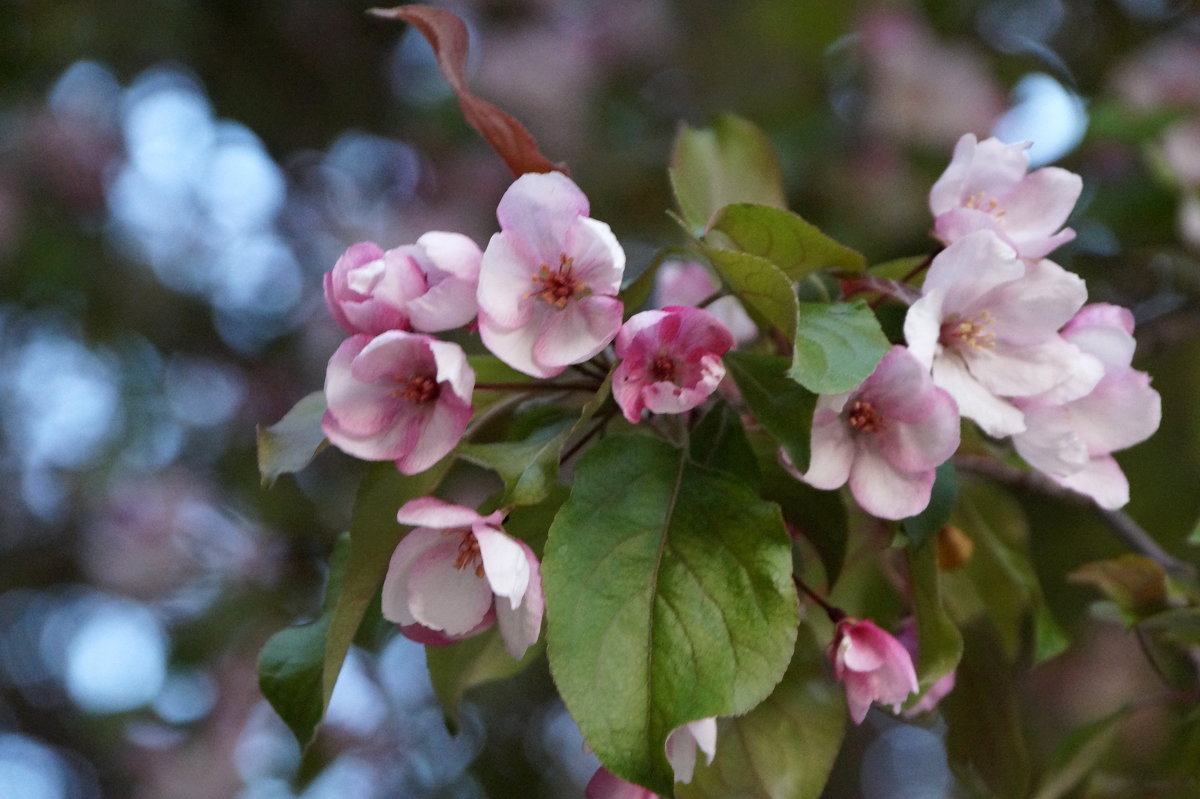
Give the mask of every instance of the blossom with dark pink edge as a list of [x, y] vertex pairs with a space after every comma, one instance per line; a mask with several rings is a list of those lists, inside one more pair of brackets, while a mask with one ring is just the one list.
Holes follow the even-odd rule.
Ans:
[[325, 301], [334, 319], [350, 334], [377, 334], [389, 330], [417, 330], [423, 332], [438, 332], [464, 326], [476, 315], [475, 293], [482, 253], [471, 239], [458, 233], [430, 232], [421, 236], [416, 243], [384, 251], [372, 242], [351, 245], [324, 278]]
[[1118, 306], [1100, 303], [1086, 306], [1061, 330], [1062, 337], [1104, 364], [1104, 376], [1087, 395], [1062, 403], [1047, 395], [1014, 401], [1025, 413], [1026, 429], [1012, 437], [1017, 451], [1027, 462], [1062, 485], [1089, 496], [1106, 509], [1120, 508], [1130, 500], [1128, 480], [1110, 453], [1138, 444], [1156, 431], [1161, 421], [1161, 398], [1150, 385], [1149, 375], [1130, 367], [1135, 347], [1133, 314]]
[[371, 461], [393, 460], [400, 471], [408, 475], [424, 471], [450, 452], [459, 441], [473, 412], [471, 401], [475, 377], [460, 346], [425, 335], [400, 331], [387, 331], [377, 336], [357, 335], [346, 339], [329, 361], [325, 385], [327, 408], [321, 427], [331, 443], [348, 454]]
[[935, 386], [927, 370], [904, 347], [894, 346], [862, 385], [847, 393], [819, 396], [812, 424], [810, 465], [806, 473], [799, 474], [781, 450], [781, 459], [794, 476], [819, 489], [835, 489], [848, 482], [855, 500], [867, 512], [884, 519], [900, 519], [918, 514], [928, 505], [937, 467], [951, 456], [960, 442], [959, 413], [951, 395]]
[[478, 286], [479, 324], [482, 341], [491, 352], [517, 370], [544, 379], [561, 373], [567, 366], [589, 360], [611, 342], [622, 325], [623, 305], [617, 298], [625, 263], [625, 254], [607, 224], [589, 217], [588, 199], [570, 179], [558, 172], [522, 175], [509, 187], [496, 210], [502, 232], [494, 234], [483, 255]]
[[622, 359], [613, 376], [613, 395], [628, 421], [637, 424], [644, 408], [656, 413], [679, 413], [698, 407], [715, 390], [725, 375], [725, 369], [720, 357], [734, 346], [733, 335], [718, 319], [702, 309], [683, 306], [672, 306], [664, 309], [641, 312], [630, 318], [620, 330], [615, 343], [615, 354]]
[[[690, 783], [694, 774], [697, 748], [704, 753], [707, 763], [711, 764], [715, 754], [717, 730], [716, 717], [708, 717], [695, 721], [686, 723], [674, 729], [668, 736], [665, 743], [665, 752], [673, 770], [675, 782]], [[602, 766], [589, 781], [585, 794], [586, 799], [657, 799], [658, 795], [647, 789], [628, 782], [613, 774]]]
[[[654, 301], [658, 308], [681, 305], [697, 307], [720, 289], [720, 285], [704, 266], [696, 262], [669, 261], [662, 264], [657, 272], [654, 293]], [[702, 306], [729, 329], [738, 343], [742, 344], [754, 340], [758, 335], [759, 330], [737, 298], [730, 295], [723, 295]]]
[[409, 501], [397, 513], [399, 523], [416, 526], [400, 542], [392, 556], [382, 590], [382, 614], [410, 638], [423, 644], [444, 645], [478, 633], [498, 622], [505, 649], [515, 658], [521, 658], [539, 636], [544, 607], [539, 562], [528, 545], [502, 532], [504, 514], [500, 510], [484, 516], [474, 510], [427, 496]]
[[919, 687], [912, 659], [905, 647], [895, 638], [878, 627], [871, 621], [847, 617], [838, 622], [834, 638], [828, 650], [836, 678], [844, 684], [851, 719], [857, 724], [861, 724], [873, 702], [889, 706], [896, 712], [911, 693], [917, 692]]
[[1026, 426], [1022, 412], [1009, 399], [1049, 393], [1062, 402], [1088, 393], [1104, 371], [1098, 361], [1058, 335], [1059, 330], [1087, 300], [1084, 281], [1048, 260], [1023, 261], [1014, 250], [991, 231], [978, 231], [953, 243], [934, 258], [922, 287], [922, 296], [908, 309], [903, 332], [911, 352], [931, 372], [935, 383], [955, 399], [962, 415], [975, 421], [990, 435], [1000, 437], [1020, 432]]
[[1040, 258], [1076, 236], [1073, 230], [1062, 227], [1081, 193], [1082, 179], [1077, 175], [1059, 167], [1046, 167], [1029, 173], [1028, 142], [1007, 145], [993, 137], [979, 143], [974, 134], [965, 134], [958, 141], [950, 164], [931, 189], [928, 203], [935, 218], [934, 233], [948, 245], [978, 230], [992, 230], [1024, 258]]

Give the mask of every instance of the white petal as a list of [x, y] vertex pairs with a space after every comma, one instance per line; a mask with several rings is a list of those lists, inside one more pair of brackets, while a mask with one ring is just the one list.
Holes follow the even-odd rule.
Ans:
[[956, 353], [948, 352], [934, 361], [932, 374], [935, 384], [950, 394], [957, 404], [961, 415], [974, 421], [991, 436], [999, 438], [1020, 432], [1026, 428], [1022, 412], [1010, 403], [996, 396], [981, 385], [969, 372]]
[[539, 637], [545, 604], [539, 565], [531, 549], [523, 542], [519, 542], [528, 564], [528, 583], [519, 607], [514, 609], [509, 603], [498, 600], [495, 604], [497, 619], [506, 651], [513, 657], [520, 659]]
[[471, 564], [461, 569], [454, 567], [459, 550], [459, 536], [444, 536], [442, 542], [425, 552], [412, 563], [407, 584], [407, 596], [409, 609], [416, 621], [432, 629], [455, 635], [465, 633], [475, 628], [484, 619], [492, 605], [493, 596], [486, 580], [477, 576]]
[[483, 519], [473, 508], [452, 504], [431, 496], [424, 496], [407, 502], [398, 510], [397, 519], [400, 524], [427, 527], [439, 529], [468, 528]]
[[519, 606], [528, 586], [530, 569], [520, 542], [485, 524], [477, 524], [472, 528], [481, 553], [485, 575], [493, 593], [500, 597], [506, 598], [513, 609]]
[[398, 544], [392, 555], [382, 589], [382, 613], [386, 620], [402, 625], [414, 624], [416, 620], [410, 612], [407, 599], [409, 575], [412, 564], [427, 551], [445, 542], [446, 538], [438, 531], [425, 528], [417, 528], [408, 533]]
[[928, 505], [935, 476], [934, 469], [918, 472], [902, 472], [891, 465], [883, 455], [870, 449], [860, 448], [852, 466], [848, 481], [852, 493], [859, 505], [870, 514], [880, 518], [896, 520], [919, 514]]
[[814, 418], [811, 436], [811, 455], [808, 470], [799, 478], [813, 487], [828, 490], [840, 487], [847, 481], [855, 455], [855, 444], [846, 425], [835, 410], [818, 406]]
[[1110, 456], [1094, 458], [1082, 469], [1064, 477], [1052, 477], [1056, 482], [1092, 498], [1100, 507], [1110, 510], [1116, 510], [1129, 502], [1129, 485], [1126, 477], [1117, 462]]

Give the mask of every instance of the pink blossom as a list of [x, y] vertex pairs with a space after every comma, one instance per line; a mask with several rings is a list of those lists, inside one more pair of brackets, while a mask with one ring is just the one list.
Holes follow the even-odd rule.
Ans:
[[446, 644], [481, 632], [498, 621], [504, 646], [511, 656], [519, 659], [538, 638], [544, 607], [539, 563], [528, 545], [502, 532], [504, 514], [500, 510], [483, 517], [474, 510], [427, 496], [409, 501], [398, 512], [399, 523], [416, 526], [400, 542], [392, 555], [382, 592], [383, 617], [399, 625], [401, 632], [418, 642], [435, 645]]
[[607, 224], [590, 218], [587, 198], [570, 179], [556, 172], [524, 175], [515, 180], [501, 200], [496, 213], [502, 230], [493, 236], [482, 258], [478, 289], [480, 331], [484, 345], [513, 368], [536, 377], [547, 378], [561, 373], [568, 365], [589, 360], [611, 342], [621, 326], [623, 306], [617, 298], [625, 262], [624, 253]]
[[350, 455], [368, 460], [394, 460], [399, 471], [412, 475], [430, 467], [453, 449], [461, 437], [472, 414], [471, 399], [475, 377], [460, 346], [425, 335], [392, 330], [376, 336], [358, 335], [346, 339], [329, 361], [325, 385], [327, 408], [321, 427], [331, 443]]
[[352, 245], [325, 276], [324, 285], [326, 303], [335, 320], [350, 334], [377, 334], [392, 329], [437, 332], [467, 325], [476, 314], [475, 296], [481, 253], [477, 245], [467, 237], [457, 233], [429, 232], [420, 237], [416, 244], [383, 251], [373, 243], [365, 242]]
[[889, 705], [895, 713], [911, 693], [918, 691], [919, 687], [912, 659], [908, 652], [898, 640], [882, 630], [869, 620], [859, 620], [849, 617], [838, 621], [834, 638], [829, 647], [828, 653], [833, 665], [836, 679], [843, 682], [851, 718], [857, 725], [862, 723], [872, 702]]
[[936, 387], [926, 369], [904, 348], [896, 345], [887, 353], [871, 375], [857, 388], [847, 393], [819, 396], [813, 419], [809, 471], [800, 475], [781, 452], [782, 459], [793, 475], [815, 487], [828, 490], [849, 483], [852, 494], [863, 509], [879, 518], [898, 519], [915, 515], [928, 506], [937, 466], [950, 457], [959, 445], [959, 415], [953, 399], [946, 392]]
[[978, 142], [974, 134], [966, 134], [958, 140], [950, 165], [930, 190], [929, 204], [935, 219], [934, 232], [948, 245], [978, 230], [992, 230], [1024, 258], [1041, 258], [1060, 245], [1074, 239], [1075, 233], [1069, 228], [1061, 229], [1080, 195], [1083, 183], [1078, 175], [1057, 167], [1046, 167], [1027, 174], [1029, 160], [1026, 150], [1030, 143], [1004, 144], [994, 137]]
[[673, 306], [660, 310], [646, 311], [634, 315], [622, 327], [615, 344], [616, 355], [622, 359], [613, 376], [613, 393], [627, 420], [636, 425], [644, 408], [656, 413], [679, 413], [697, 407], [714, 391], [725, 375], [725, 369], [720, 357], [734, 345], [732, 334], [712, 315], [701, 309], [682, 306]]
[[612, 773], [602, 765], [595, 773], [589, 782], [585, 790], [585, 799], [659, 799], [658, 795], [648, 789], [626, 781]]
[[1103, 372], [1099, 362], [1059, 336], [1057, 331], [1081, 307], [1087, 296], [1083, 280], [1048, 260], [1026, 261], [991, 231], [978, 231], [951, 244], [934, 259], [922, 289], [924, 295], [910, 307], [903, 327], [912, 354], [932, 372], [934, 382], [954, 397], [962, 415], [975, 421], [990, 435], [998, 437], [1020, 432], [1025, 426], [1023, 415], [1007, 398], [1030, 396], [1052, 391], [1061, 402], [1083, 395], [1093, 387]]
[[[669, 261], [661, 265], [656, 276], [654, 299], [657, 307], [680, 305], [697, 307], [719, 290], [720, 286], [708, 270], [701, 263]], [[742, 344], [754, 340], [758, 334], [758, 329], [736, 297], [725, 295], [716, 298], [703, 307], [729, 329], [738, 343]]]
[[1150, 386], [1150, 376], [1130, 366], [1135, 347], [1132, 315], [1122, 307], [1100, 303], [1086, 306], [1063, 328], [1062, 337], [1101, 361], [1104, 367], [1104, 376], [1087, 395], [1063, 403], [1048, 395], [1015, 401], [1025, 414], [1027, 429], [1013, 437], [1016, 449], [1027, 462], [1063, 485], [1093, 498], [1102, 508], [1116, 509], [1129, 502], [1128, 480], [1110, 453], [1138, 444], [1156, 431], [1161, 420], [1161, 398]]
[[[686, 723], [674, 729], [665, 740], [665, 753], [673, 769], [675, 782], [690, 783], [694, 774], [697, 748], [705, 754], [707, 763], [711, 764], [715, 754], [717, 730], [716, 717], [709, 717]], [[640, 786], [630, 783], [615, 775], [602, 766], [593, 776], [586, 789], [586, 799], [657, 799], [658, 795]]]

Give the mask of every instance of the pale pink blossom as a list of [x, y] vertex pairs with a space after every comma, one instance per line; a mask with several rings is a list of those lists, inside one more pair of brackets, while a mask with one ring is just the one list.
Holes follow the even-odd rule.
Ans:
[[327, 408], [321, 426], [330, 443], [352, 456], [373, 461], [394, 460], [399, 471], [412, 475], [427, 469], [451, 451], [459, 441], [472, 414], [471, 398], [476, 377], [459, 345], [440, 341], [426, 335], [392, 330], [373, 337], [363, 334], [347, 338], [329, 360], [325, 385]]
[[890, 706], [895, 713], [911, 693], [918, 691], [919, 687], [912, 659], [908, 652], [898, 640], [878, 627], [871, 621], [847, 617], [838, 622], [834, 638], [829, 647], [828, 653], [834, 669], [835, 677], [844, 684], [851, 720], [860, 725], [873, 702]]
[[620, 329], [624, 306], [617, 298], [625, 263], [625, 254], [607, 224], [589, 217], [588, 199], [568, 177], [555, 172], [523, 175], [510, 186], [496, 209], [502, 232], [494, 234], [483, 255], [478, 286], [479, 322], [482, 341], [495, 355], [519, 371], [540, 378], [554, 377], [570, 365], [588, 360], [609, 345]]
[[1150, 385], [1149, 375], [1130, 367], [1135, 347], [1132, 315], [1125, 308], [1101, 303], [1085, 306], [1063, 329], [1062, 337], [1104, 364], [1104, 376], [1087, 395], [1063, 403], [1044, 395], [1015, 401], [1025, 414], [1026, 430], [1014, 436], [1015, 448], [1027, 462], [1059, 483], [1093, 498], [1100, 506], [1113, 510], [1129, 502], [1128, 480], [1110, 453], [1138, 444], [1155, 432], [1161, 420], [1161, 398]]
[[458, 233], [428, 232], [414, 244], [383, 251], [372, 242], [358, 243], [349, 247], [324, 279], [325, 301], [334, 319], [350, 334], [377, 334], [389, 330], [417, 330], [423, 332], [438, 332], [464, 326], [474, 318], [476, 311], [475, 293], [482, 253], [471, 239]]
[[544, 607], [539, 562], [528, 545], [503, 533], [504, 512], [496, 511], [484, 517], [474, 510], [427, 496], [409, 501], [397, 513], [399, 523], [416, 526], [399, 543], [392, 556], [382, 590], [382, 614], [407, 636], [425, 644], [444, 645], [481, 632], [497, 622], [505, 648], [513, 658], [520, 658], [539, 636]]
[[1087, 291], [1082, 280], [1048, 260], [1026, 261], [991, 231], [979, 231], [955, 242], [934, 258], [922, 288], [923, 296], [910, 307], [904, 325], [905, 338], [913, 355], [932, 372], [934, 382], [953, 396], [962, 415], [977, 422], [989, 435], [1000, 437], [1020, 432], [1025, 426], [1022, 412], [1007, 399], [1051, 392], [1062, 402], [1088, 393], [1104, 371], [1099, 362], [1059, 336], [1058, 331], [1084, 303]]
[[[709, 717], [686, 723], [672, 730], [665, 742], [665, 753], [673, 770], [675, 782], [690, 783], [694, 774], [697, 748], [704, 753], [708, 764], [712, 763], [715, 754], [717, 730], [716, 717]], [[589, 782], [585, 793], [586, 799], [657, 799], [658, 795], [643, 787], [628, 782], [601, 766]]]
[[615, 343], [615, 354], [622, 359], [613, 376], [613, 396], [630, 423], [638, 424], [643, 408], [655, 413], [679, 413], [697, 407], [715, 390], [726, 374], [721, 358], [734, 344], [733, 336], [722, 323], [702, 309], [683, 306], [672, 306], [664, 309], [641, 312], [630, 318], [620, 330]]
[[928, 506], [937, 466], [950, 457], [959, 445], [959, 415], [953, 399], [934, 384], [927, 370], [904, 348], [896, 345], [887, 353], [871, 375], [853, 391], [819, 397], [813, 419], [809, 470], [800, 475], [781, 450], [781, 459], [794, 476], [819, 489], [833, 489], [848, 482], [852, 493], [861, 508], [879, 518], [900, 519], [915, 515]]
[[[679, 305], [698, 307], [720, 289], [720, 285], [702, 264], [694, 262], [667, 261], [661, 265], [656, 275], [654, 301], [658, 308]], [[759, 330], [738, 299], [731, 295], [723, 295], [702, 306], [726, 326], [740, 345], [756, 339]]]
[[1062, 227], [1080, 195], [1083, 183], [1078, 175], [1057, 167], [1047, 167], [1028, 173], [1028, 142], [1006, 145], [994, 137], [978, 142], [974, 134], [965, 134], [958, 141], [950, 164], [931, 189], [928, 203], [935, 218], [934, 233], [943, 242], [950, 244], [978, 230], [992, 230], [1024, 258], [1040, 258], [1076, 236], [1073, 230]]

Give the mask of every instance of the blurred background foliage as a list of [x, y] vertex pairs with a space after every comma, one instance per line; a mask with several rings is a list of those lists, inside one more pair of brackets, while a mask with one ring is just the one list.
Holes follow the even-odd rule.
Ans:
[[[550, 686], [544, 659], [514, 678], [470, 693], [454, 737], [446, 731], [418, 646], [383, 631], [352, 652], [317, 744], [305, 758], [257, 691], [254, 659], [271, 632], [317, 611], [329, 551], [346, 524], [361, 468], [335, 451], [264, 491], [255, 468], [254, 433], [323, 382], [325, 362], [342, 337], [322, 305], [321, 276], [350, 242], [368, 239], [392, 248], [434, 228], [461, 231], [486, 244], [509, 173], [461, 118], [423, 39], [337, 0], [54, 0], [8, 0], [0, 13], [0, 594], [0, 796], [7, 798], [578, 796], [596, 764]], [[1200, 308], [1200, 18], [1192, 3], [1173, 0], [928, 0], [914, 3], [674, 0], [447, 2], [472, 29], [472, 88], [525, 122], [550, 158], [564, 161], [641, 270], [659, 247], [677, 242], [665, 170], [679, 121], [698, 126], [729, 110], [763, 126], [782, 155], [791, 208], [876, 262], [931, 250], [926, 194], [962, 132], [1035, 140], [1035, 163], [1056, 162], [1083, 175], [1085, 192], [1071, 223], [1080, 235], [1055, 258], [1087, 278], [1092, 298], [1131, 306], [1139, 322], [1139, 361], [1164, 397], [1164, 426], [1152, 440], [1119, 457], [1132, 481], [1131, 515], [1173, 553], [1195, 562], [1200, 496]], [[1095, 612], [1096, 588], [1067, 578], [1079, 565], [1126, 551], [1094, 515], [1068, 503], [1018, 494], [987, 503], [1001, 536], [1026, 537], [1052, 619], [1074, 646], [1031, 670], [1032, 646], [989, 659], [995, 639], [969, 626], [967, 657], [947, 717], [977, 716], [974, 733], [997, 752], [988, 769], [1021, 769], [1008, 795], [1021, 795], [1069, 731], [1129, 706], [1104, 765], [1072, 789], [1082, 796], [1175, 796], [1200, 763], [1197, 727], [1175, 728], [1180, 707], [1196, 707], [1195, 678], [1183, 694], [1120, 622]], [[943, 796], [972, 790], [971, 776], [948, 776], [940, 715], [892, 761], [871, 755], [895, 723], [876, 713], [847, 739], [828, 796], [895, 797], [896, 762], [919, 763], [927, 781], [904, 796]], [[858, 589], [869, 612], [872, 576]]]

